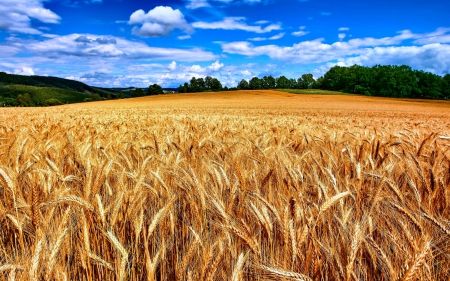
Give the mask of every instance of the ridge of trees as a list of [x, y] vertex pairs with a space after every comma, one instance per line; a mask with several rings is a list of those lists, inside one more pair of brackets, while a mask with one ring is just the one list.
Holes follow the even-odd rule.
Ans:
[[189, 84], [186, 82], [178, 87], [178, 93], [203, 92], [206, 91], [217, 91], [228, 90], [228, 88], [224, 88], [219, 80], [210, 76], [206, 76], [205, 78], [198, 78], [192, 77]]
[[432, 73], [421, 70], [414, 70], [410, 67], [405, 65], [398, 66], [394, 65], [376, 65], [372, 67], [367, 67], [356, 65], [348, 67], [343, 67], [337, 66], [333, 67], [321, 78], [320, 85], [320, 89], [339, 91], [358, 94], [388, 97], [409, 98], [446, 99], [450, 99], [450, 73], [442, 77]]

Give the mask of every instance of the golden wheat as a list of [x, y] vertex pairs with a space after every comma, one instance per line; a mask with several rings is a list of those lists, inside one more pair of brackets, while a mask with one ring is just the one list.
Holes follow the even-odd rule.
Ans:
[[0, 119], [0, 280], [365, 280], [448, 280], [450, 276], [450, 129], [450, 102], [423, 102], [361, 97], [298, 96], [285, 93], [255, 91], [150, 97], [145, 98], [49, 108], [2, 108]]

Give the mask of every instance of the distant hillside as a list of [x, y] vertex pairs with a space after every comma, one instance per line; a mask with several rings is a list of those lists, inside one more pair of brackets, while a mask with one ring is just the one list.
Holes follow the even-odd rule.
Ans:
[[61, 104], [88, 101], [94, 99], [116, 98], [122, 91], [117, 90], [93, 87], [80, 82], [56, 77], [34, 76], [26, 76], [11, 74], [0, 72], [0, 101], [1, 105], [17, 106], [18, 105], [28, 106], [32, 105], [39, 106], [63, 103]]
[[85, 84], [81, 82], [60, 78], [56, 77], [36, 76], [26, 76], [11, 74], [0, 72], [0, 84], [9, 85], [13, 84], [22, 85], [44, 87], [52, 87], [71, 90], [82, 92], [88, 91], [89, 92], [96, 92], [94, 88]]

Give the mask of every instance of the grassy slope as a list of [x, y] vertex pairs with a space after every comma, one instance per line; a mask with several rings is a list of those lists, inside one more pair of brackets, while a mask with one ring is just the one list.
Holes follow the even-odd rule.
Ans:
[[9, 85], [5, 86], [0, 86], [0, 94], [4, 97], [16, 97], [21, 94], [29, 93], [33, 101], [37, 105], [42, 105], [46, 100], [51, 99], [57, 99], [63, 103], [71, 103], [82, 102], [86, 98], [90, 98], [93, 96], [89, 93], [81, 93], [77, 91], [57, 88], [53, 87], [43, 87], [20, 85]]
[[20, 94], [28, 93], [32, 96], [33, 102], [37, 105], [42, 105], [47, 99], [57, 99], [63, 103], [72, 103], [81, 102], [86, 98], [92, 98], [93, 94], [98, 94], [103, 97], [107, 97], [109, 93], [114, 98], [118, 92], [116, 90], [92, 87], [81, 82], [72, 80], [55, 77], [35, 76], [28, 76], [9, 74], [0, 71], [0, 96], [7, 98], [15, 98]]

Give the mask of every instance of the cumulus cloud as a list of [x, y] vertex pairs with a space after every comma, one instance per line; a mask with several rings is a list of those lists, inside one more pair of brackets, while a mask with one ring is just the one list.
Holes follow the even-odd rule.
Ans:
[[338, 37], [341, 42], [346, 36], [346, 34], [344, 33], [340, 33], [339, 32]]
[[178, 29], [182, 30], [188, 34], [193, 32], [192, 28], [186, 21], [184, 16], [179, 9], [174, 10], [170, 7], [166, 6], [158, 6], [146, 13], [142, 9], [134, 12], [130, 17], [128, 24], [133, 25], [142, 25], [139, 27], [135, 26], [132, 31], [133, 34], [138, 36], [145, 37], [151, 37], [166, 36], [170, 34], [173, 30]]
[[241, 30], [249, 32], [260, 33], [266, 33], [277, 30], [281, 30], [282, 28], [280, 24], [271, 24], [264, 27], [261, 25], [249, 25], [245, 23], [246, 17], [225, 17], [222, 21], [214, 22], [196, 22], [191, 25], [194, 27], [200, 29], [211, 29], [234, 30]]
[[367, 65], [368, 64], [406, 64], [419, 69], [424, 69], [438, 74], [442, 74], [450, 68], [450, 45], [439, 43], [426, 44], [421, 46], [397, 46], [405, 41], [411, 39], [416, 39], [416, 42], [434, 40], [443, 41], [447, 40], [447, 31], [441, 29], [436, 32], [441, 35], [435, 36], [428, 34], [413, 34], [410, 30], [400, 31], [397, 36], [380, 38], [358, 38], [350, 40], [346, 42], [337, 42], [330, 44], [323, 43], [324, 39], [320, 38], [315, 40], [305, 41], [289, 46], [266, 45], [260, 46], [255, 46], [248, 42], [242, 41], [226, 43], [222, 43], [222, 48], [225, 53], [238, 54], [250, 57], [265, 55], [275, 60], [286, 61], [299, 64], [322, 63], [326, 63], [332, 61], [340, 61]]
[[208, 65], [208, 70], [210, 70], [214, 72], [220, 71], [223, 68], [224, 64], [219, 62], [220, 61], [217, 61], [215, 62], [209, 66]]
[[173, 61], [169, 64], [168, 68], [173, 71], [174, 70], [177, 68], [177, 63], [174, 61]]
[[32, 68], [28, 67], [21, 67], [23, 68], [14, 70], [14, 73], [17, 74], [22, 75], [26, 75], [30, 76], [31, 75], [35, 75], [35, 73]]
[[42, 31], [36, 28], [32, 27], [31, 22], [32, 19], [45, 23], [49, 23], [56, 24], [60, 22], [60, 17], [49, 9], [44, 8], [43, 4], [44, 0], [2, 0], [0, 6], [0, 29], [4, 29], [11, 32], [30, 34], [42, 34]]
[[347, 27], [341, 27], [337, 30], [342, 31], [347, 31], [350, 29]]

